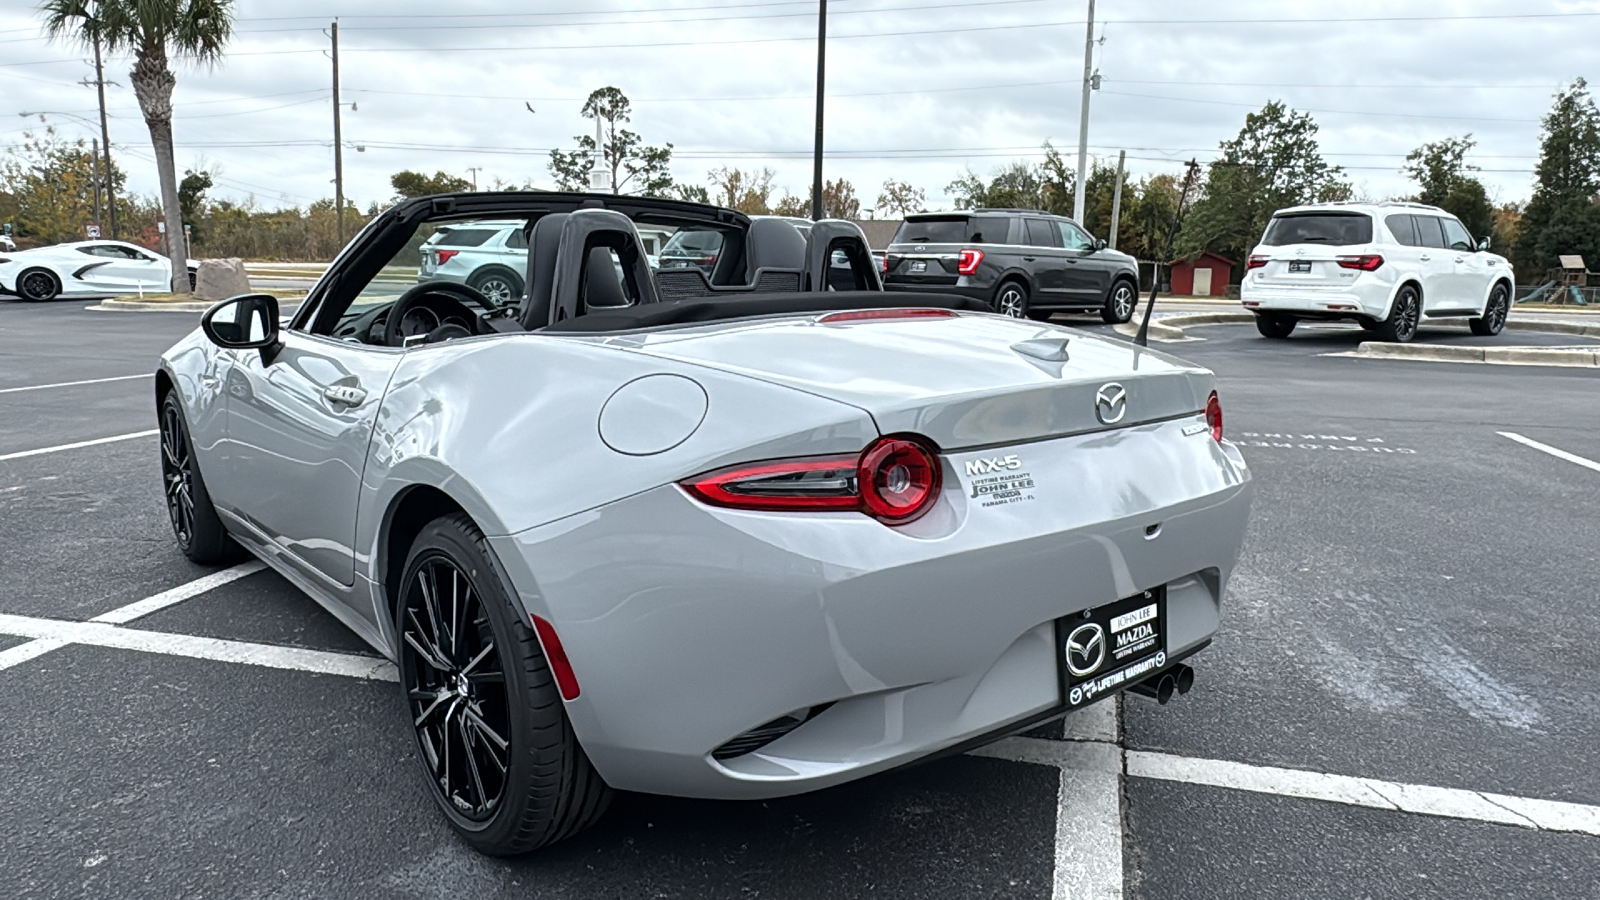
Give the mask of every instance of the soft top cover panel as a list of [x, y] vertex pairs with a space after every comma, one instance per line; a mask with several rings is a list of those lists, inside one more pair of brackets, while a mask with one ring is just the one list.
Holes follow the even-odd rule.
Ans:
[[903, 292], [850, 291], [846, 292], [792, 292], [757, 294], [740, 294], [735, 297], [701, 298], [679, 301], [667, 301], [588, 313], [550, 325], [541, 330], [546, 333], [606, 333], [748, 317], [885, 308], [933, 308], [975, 312], [993, 312], [992, 307], [984, 301], [957, 295]]

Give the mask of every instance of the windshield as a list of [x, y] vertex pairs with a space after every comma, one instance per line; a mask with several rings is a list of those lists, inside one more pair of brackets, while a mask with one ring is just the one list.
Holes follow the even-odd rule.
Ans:
[[1360, 213], [1301, 213], [1275, 216], [1269, 224], [1261, 242], [1264, 246], [1278, 246], [1306, 243], [1317, 243], [1333, 245], [1351, 245], [1371, 243], [1373, 231], [1372, 220], [1368, 215]]

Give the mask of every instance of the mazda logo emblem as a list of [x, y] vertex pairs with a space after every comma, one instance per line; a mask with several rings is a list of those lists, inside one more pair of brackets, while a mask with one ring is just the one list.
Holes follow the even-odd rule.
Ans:
[[1070, 633], [1066, 641], [1065, 654], [1065, 662], [1070, 672], [1076, 677], [1086, 676], [1097, 670], [1104, 661], [1106, 652], [1106, 644], [1104, 631], [1098, 623], [1087, 623], [1079, 626]]
[[1107, 425], [1112, 425], [1121, 421], [1127, 413], [1127, 392], [1121, 384], [1111, 383], [1100, 387], [1095, 399], [1095, 412], [1100, 422]]

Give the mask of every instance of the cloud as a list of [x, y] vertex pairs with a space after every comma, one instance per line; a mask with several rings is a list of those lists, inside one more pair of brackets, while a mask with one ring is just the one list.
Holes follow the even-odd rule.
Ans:
[[[815, 4], [710, 0], [609, 0], [552, 14], [503, 14], [504, 4], [467, 0], [442, 8], [434, 1], [346, 2], [341, 20], [343, 100], [359, 107], [344, 114], [346, 193], [361, 205], [389, 198], [388, 175], [406, 167], [522, 182], [549, 183], [546, 151], [587, 130], [577, 111], [589, 90], [615, 84], [635, 101], [633, 128], [651, 143], [673, 142], [677, 178], [698, 183], [720, 165], [775, 169], [778, 187], [802, 194], [809, 188], [815, 63]], [[1105, 82], [1091, 103], [1090, 153], [1107, 161], [1126, 148], [1134, 174], [1173, 171], [1191, 156], [1204, 160], [1269, 98], [1314, 112], [1324, 149], [1366, 195], [1382, 198], [1412, 189], [1398, 169], [1405, 153], [1423, 142], [1470, 132], [1480, 142], [1472, 158], [1493, 195], [1505, 201], [1528, 196], [1541, 116], [1556, 89], [1585, 72], [1592, 55], [1573, 34], [1594, 29], [1600, 18], [1437, 19], [1432, 16], [1525, 16], [1545, 10], [1510, 1], [1352, 0], [1334, 5], [1245, 0], [1220, 7], [1176, 0], [1104, 0], [1096, 65]], [[825, 173], [852, 180], [867, 207], [890, 176], [921, 185], [932, 203], [947, 202], [943, 188], [967, 166], [983, 174], [1049, 140], [1070, 157], [1076, 154], [1085, 5], [1046, 0], [831, 0]], [[180, 70], [176, 96], [178, 164], [221, 167], [216, 195], [295, 204], [332, 195], [332, 125], [326, 3], [319, 0], [243, 0], [236, 5], [238, 36], [220, 67]], [[93, 74], [78, 51], [37, 38], [35, 12], [0, 11], [0, 114], [56, 109], [94, 119], [94, 91], [74, 83]], [[133, 191], [156, 192], [146, 132], [127, 81], [128, 59], [107, 66], [113, 143], [123, 149]], [[25, 120], [2, 116], [0, 143], [19, 139]], [[89, 126], [67, 116], [51, 117], [64, 133], [90, 135]], [[1600, 2], [1563, 2], [1549, 12], [1600, 12]], [[1373, 17], [1415, 17], [1408, 21], [1353, 21]]]

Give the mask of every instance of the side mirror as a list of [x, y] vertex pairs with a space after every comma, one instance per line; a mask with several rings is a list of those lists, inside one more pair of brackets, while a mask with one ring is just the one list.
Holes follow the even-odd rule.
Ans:
[[1476, 251], [1489, 251], [1491, 244], [1491, 237], [1485, 236], [1478, 240], [1476, 247]]
[[1109, 245], [1105, 239], [1096, 239], [1093, 244], [1093, 249], [1096, 251], [1104, 250]]
[[279, 345], [279, 312], [277, 298], [267, 294], [243, 294], [220, 301], [204, 312], [200, 323], [203, 331], [212, 342], [225, 349], [260, 349], [268, 352]]

